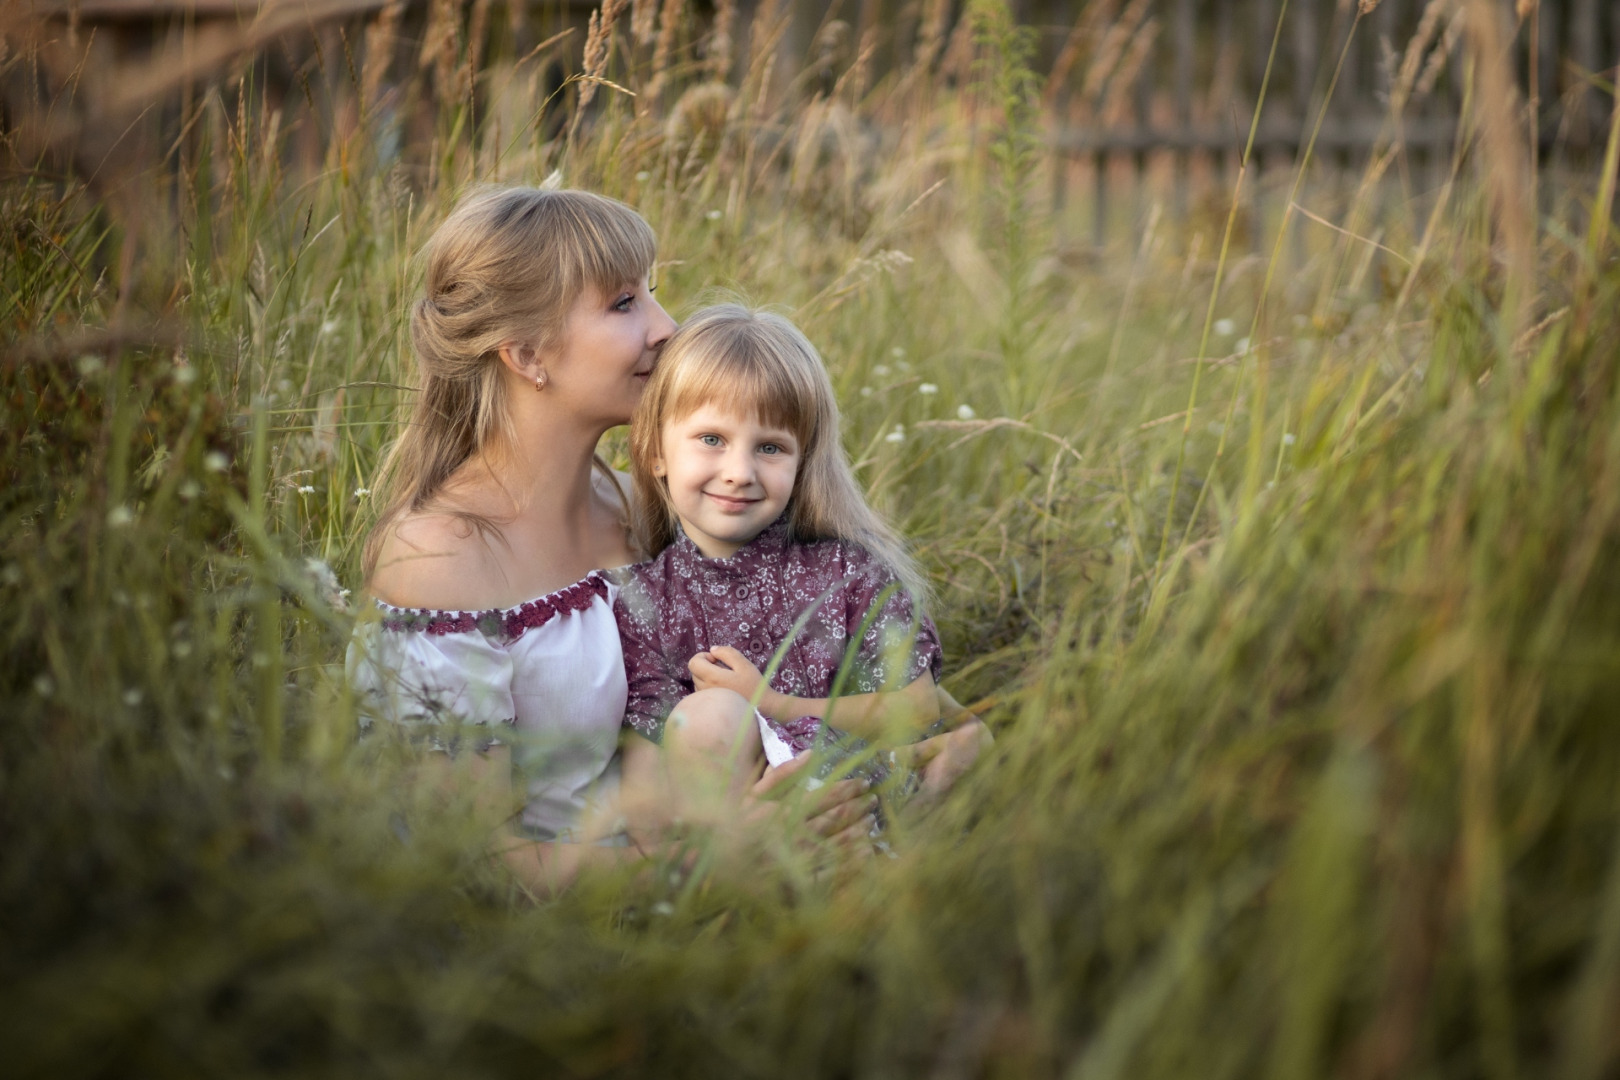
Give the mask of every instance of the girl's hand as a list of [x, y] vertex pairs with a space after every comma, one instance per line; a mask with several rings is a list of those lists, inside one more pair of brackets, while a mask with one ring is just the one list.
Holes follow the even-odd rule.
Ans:
[[751, 701], [762, 679], [760, 671], [738, 650], [725, 646], [718, 646], [708, 651], [696, 654], [689, 662], [688, 667], [693, 677], [696, 691], [715, 688], [730, 690]]
[[896, 758], [918, 772], [921, 783], [920, 789], [910, 803], [910, 809], [924, 809], [938, 802], [973, 765], [981, 754], [993, 744], [994, 738], [982, 721], [967, 713], [968, 720], [953, 730], [911, 746], [895, 748]]

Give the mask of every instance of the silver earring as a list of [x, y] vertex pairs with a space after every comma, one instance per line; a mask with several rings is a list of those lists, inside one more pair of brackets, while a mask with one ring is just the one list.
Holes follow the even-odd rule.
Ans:
[[542, 370], [535, 375], [535, 389], [538, 393], [543, 390], [547, 381], [544, 371]]

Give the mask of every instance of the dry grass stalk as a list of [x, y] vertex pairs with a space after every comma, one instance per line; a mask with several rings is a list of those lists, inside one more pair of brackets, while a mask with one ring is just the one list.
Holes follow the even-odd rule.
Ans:
[[604, 81], [603, 75], [608, 63], [615, 26], [626, 5], [626, 0], [604, 0], [598, 10], [591, 13], [588, 23], [587, 34], [582, 53], [582, 74], [579, 82], [578, 99], [575, 113], [570, 129], [570, 139], [577, 129], [585, 110], [593, 99], [598, 84]]
[[1406, 46], [1391, 89], [1391, 113], [1399, 117], [1410, 99], [1423, 65], [1424, 56], [1437, 37], [1442, 20], [1453, 5], [1453, 0], [1429, 0], [1420, 17], [1417, 28]]
[[456, 0], [432, 0], [423, 36], [419, 62], [422, 68], [432, 68], [438, 93], [442, 96], [448, 93], [454, 77], [458, 52], [457, 37], [460, 3]]
[[1422, 75], [1419, 79], [1414, 93], [1418, 97], [1426, 97], [1433, 93], [1448, 60], [1457, 48], [1463, 34], [1466, 22], [1462, 9], [1458, 8], [1453, 13], [1441, 44], [1431, 55]]
[[1151, 0], [1131, 0], [1123, 15], [1108, 28], [1097, 50], [1096, 57], [1090, 66], [1081, 93], [1082, 98], [1096, 107], [1110, 78], [1135, 41], [1142, 24], [1146, 19]]
[[1055, 106], [1058, 97], [1081, 58], [1099, 40], [1102, 25], [1116, 13], [1119, 0], [1093, 0], [1081, 13], [1053, 64], [1043, 95], [1043, 107], [1049, 110]]
[[632, 37], [637, 45], [644, 46], [652, 43], [656, 30], [658, 6], [658, 0], [632, 0], [630, 24]]
[[397, 0], [383, 9], [367, 26], [365, 37], [365, 57], [362, 70], [362, 116], [368, 116], [375, 106], [384, 80], [387, 76], [396, 42], [399, 23], [404, 11], [404, 0]]
[[491, 0], [474, 0], [470, 16], [464, 64], [462, 69], [460, 83], [460, 91], [471, 101], [478, 75], [483, 43], [485, 39]]
[[926, 74], [937, 59], [945, 40], [945, 31], [950, 12], [950, 0], [927, 0], [924, 10], [913, 55], [912, 73]]
[[1478, 81], [1476, 119], [1484, 145], [1484, 181], [1491, 198], [1498, 238], [1503, 246], [1508, 278], [1503, 303], [1504, 328], [1509, 338], [1516, 338], [1528, 321], [1529, 306], [1533, 299], [1532, 280], [1534, 232], [1530, 190], [1530, 164], [1521, 118], [1520, 100], [1509, 64], [1508, 47], [1496, 6], [1489, 0], [1467, 0], [1467, 31], [1472, 44]]
[[1151, 18], [1142, 24], [1132, 39], [1115, 77], [1110, 83], [1108, 97], [1101, 110], [1103, 121], [1106, 125], [1124, 124], [1134, 103], [1131, 94], [1151, 52], [1152, 47], [1162, 26], [1158, 18]]
[[873, 61], [879, 42], [879, 27], [875, 23], [868, 26], [863, 34], [859, 43], [855, 60], [846, 76], [849, 82], [849, 92], [852, 101], [858, 101], [864, 97], [871, 84]]
[[737, 10], [736, 0], [718, 0], [712, 28], [708, 39], [707, 52], [707, 65], [712, 79], [726, 81], [731, 74], [734, 50], [732, 37]]
[[663, 0], [652, 64], [652, 77], [647, 93], [650, 98], [658, 99], [668, 76], [668, 71], [683, 15], [684, 0]]

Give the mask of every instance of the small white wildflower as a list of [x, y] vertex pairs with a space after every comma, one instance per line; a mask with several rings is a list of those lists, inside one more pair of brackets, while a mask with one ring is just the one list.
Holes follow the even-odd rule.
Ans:
[[859, 390], [860, 397], [870, 397], [874, 392], [872, 387], [868, 386], [862, 386]]
[[1295, 434], [1291, 433], [1285, 433], [1282, 437], [1282, 441], [1285, 446], [1294, 446], [1297, 440]]
[[200, 494], [201, 487], [195, 480], [187, 478], [178, 486], [177, 493], [182, 500], [189, 501], [195, 498]]
[[172, 647], [172, 653], [176, 658], [181, 659], [188, 658], [192, 651], [192, 646], [189, 642], [182, 640], [175, 643]]
[[669, 916], [673, 914], [675, 909], [668, 901], [658, 901], [652, 907], [652, 912], [657, 915], [664, 916]]
[[296, 488], [298, 493], [307, 495], [315, 493], [315, 488], [310, 485], [303, 485]]
[[903, 425], [897, 424], [892, 431], [884, 436], [886, 442], [898, 444], [904, 441], [905, 435]]
[[371, 494], [371, 491], [368, 487], [360, 486], [354, 490], [354, 497], [358, 499], [363, 498]]
[[268, 654], [262, 651], [256, 651], [251, 654], [250, 660], [253, 667], [257, 669], [262, 669], [268, 667], [270, 663], [270, 658]]
[[127, 706], [134, 707], [138, 706], [141, 702], [143, 698], [143, 692], [138, 688], [131, 688], [126, 690], [122, 696], [122, 699]]
[[120, 504], [109, 511], [107, 518], [107, 524], [112, 527], [121, 527], [129, 524], [134, 521], [135, 515], [129, 507]]
[[973, 408], [969, 405], [965, 404], [960, 404], [956, 410], [956, 414], [959, 419], [965, 421], [974, 419], [976, 414]]
[[1249, 337], [1240, 338], [1235, 344], [1234, 349], [1238, 355], [1246, 355], [1249, 351], [1251, 342]]
[[43, 698], [49, 698], [53, 696], [55, 689], [55, 684], [49, 675], [42, 674], [35, 677], [32, 685], [36, 694]]
[[77, 362], [77, 367], [81, 375], [86, 377], [94, 375], [102, 371], [105, 365], [101, 357], [91, 354], [80, 356]]
[[338, 611], [346, 611], [349, 590], [342, 588], [334, 572], [328, 564], [319, 558], [311, 557], [305, 560], [305, 567], [321, 596], [329, 606]]
[[1233, 320], [1225, 318], [1216, 321], [1213, 326], [1214, 332], [1218, 335], [1224, 337], [1231, 336], [1235, 331], [1235, 325]]
[[176, 384], [183, 387], [189, 385], [195, 381], [196, 375], [195, 369], [188, 364], [179, 364], [174, 369], [173, 378]]
[[878, 364], [873, 367], [873, 374], [881, 377], [888, 376], [891, 371], [890, 367], [885, 364]]
[[924, 382], [919, 385], [918, 392], [925, 396], [931, 396], [936, 394], [940, 391], [938, 385], [932, 383]]
[[635, 176], [635, 180], [639, 182], [645, 182], [651, 178], [651, 173], [646, 170], [636, 172]]
[[906, 350], [900, 346], [894, 346], [890, 351], [892, 356], [897, 359], [905, 358]]
[[229, 464], [227, 457], [220, 451], [214, 450], [207, 453], [203, 459], [203, 465], [209, 472], [224, 472]]
[[338, 330], [339, 324], [337, 320], [324, 320], [320, 327], [320, 333], [325, 336]]
[[718, 209], [711, 209], [706, 214], [707, 220], [714, 221], [720, 220], [723, 216], [723, 212]]

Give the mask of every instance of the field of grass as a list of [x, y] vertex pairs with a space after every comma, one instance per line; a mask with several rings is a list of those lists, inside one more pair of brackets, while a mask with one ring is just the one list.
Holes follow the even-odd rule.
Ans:
[[[1047, 209], [1036, 79], [1002, 6], [978, 0], [957, 43], [924, 38], [894, 71], [814, 70], [783, 88], [767, 40], [738, 41], [731, 85], [706, 82], [718, 44], [698, 31], [637, 45], [626, 24], [603, 66], [554, 95], [500, 44], [468, 57], [462, 23], [430, 23], [439, 52], [384, 71], [359, 49], [272, 112], [252, 64], [189, 102], [141, 171], [86, 182], [10, 152], [0, 191], [0, 403], [0, 1044], [12, 1076], [422, 1076], [1567, 1077], [1620, 1076], [1620, 269], [1612, 223], [1619, 118], [1605, 160], [1536, 200], [1510, 75], [1476, 32], [1450, 61], [1470, 106], [1451, 179], [1435, 191], [1403, 187], [1396, 140], [1384, 176], [1357, 189], [1305, 168], [1298, 197], [1343, 232], [1286, 213], [1295, 177], [1268, 178], [1244, 219], [1152, 216], [1138, 246], [1091, 250], [1088, 227]], [[469, 184], [546, 180], [627, 199], [660, 234], [659, 297], [677, 318], [719, 286], [789, 309], [824, 352], [847, 414], [847, 444], [873, 500], [905, 528], [935, 584], [950, 687], [996, 730], [995, 751], [932, 816], [895, 822], [898, 855], [831, 883], [791, 850], [711, 851], [695, 868], [593, 876], [555, 899], [526, 898], [485, 861], [466, 807], [409, 786], [410, 755], [384, 737], [361, 740], [341, 676], [372, 474], [415, 377], [402, 317], [416, 280], [412, 254]]]

